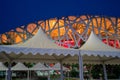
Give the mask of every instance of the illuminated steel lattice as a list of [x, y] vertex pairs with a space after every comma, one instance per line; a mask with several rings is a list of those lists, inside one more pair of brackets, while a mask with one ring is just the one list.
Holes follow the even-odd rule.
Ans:
[[88, 38], [90, 34], [91, 31], [95, 31], [93, 32], [105, 43], [111, 46], [118, 48], [120, 48], [120, 18], [109, 17], [101, 16], [86, 16], [82, 15], [84, 16], [72, 16], [64, 17], [57, 19], [59, 18], [54, 18], [43, 21], [39, 21], [36, 23], [31, 23], [26, 26], [22, 26], [10, 31], [0, 35], [1, 39], [1, 43], [11, 44], [23, 42], [26, 40], [27, 40], [32, 37], [36, 33], [40, 26], [43, 30], [44, 30], [46, 34], [52, 38], [58, 45], [61, 45], [65, 47], [72, 47], [79, 46], [79, 47], [83, 45]]

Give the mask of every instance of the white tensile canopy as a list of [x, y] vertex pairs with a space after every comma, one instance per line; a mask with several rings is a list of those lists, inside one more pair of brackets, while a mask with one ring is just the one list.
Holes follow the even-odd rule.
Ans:
[[[5, 54], [4, 55], [0, 53], [1, 57], [0, 56], [1, 61], [3, 58], [5, 62], [5, 59], [12, 59], [12, 60], [17, 62], [21, 61], [26, 62], [43, 62], [49, 62], [54, 61], [52, 62], [57, 62], [62, 59], [63, 59], [64, 62], [69, 63], [77, 62], [78, 60], [78, 56], [77, 58], [78, 52], [77, 50], [70, 49], [66, 49], [62, 47], [57, 45], [50, 40], [48, 38], [44, 32], [40, 29], [39, 29], [35, 36], [34, 36], [30, 39], [23, 43], [16, 45], [4, 46], [0, 46], [0, 52]], [[82, 54], [86, 63], [93, 63], [94, 61], [95, 65], [97, 63], [99, 64], [97, 59], [100, 58], [97, 56], [103, 57], [103, 59], [107, 57], [120, 57], [120, 50], [113, 48], [101, 42], [93, 32], [92, 31], [90, 36], [84, 45], [79, 49], [81, 54]], [[95, 59], [92, 61], [87, 59]], [[10, 55], [6, 57], [6, 54], [8, 54]], [[95, 58], [90, 58], [90, 57], [94, 57]], [[116, 61], [115, 65], [117, 63]], [[72, 58], [70, 57], [73, 56]]]
[[49, 71], [53, 69], [49, 67], [47, 67], [43, 64], [41, 64], [40, 62], [38, 63], [31, 68], [28, 69], [32, 71], [34, 70], [35, 71], [48, 71], [48, 80], [50, 80], [50, 75]]
[[[102, 43], [102, 41], [100, 41], [96, 35], [92, 32], [91, 33], [88, 39], [84, 45], [78, 50], [80, 50], [79, 55], [80, 59], [79, 57], [79, 68], [82, 69], [81, 71], [80, 69], [80, 74], [83, 74], [83, 65], [82, 67], [83, 63], [83, 62], [88, 63], [103, 64], [104, 74], [104, 79], [107, 80], [107, 76], [105, 64], [120, 64], [120, 50], [116, 49], [106, 45], [107, 44]], [[83, 80], [83, 75], [80, 75], [81, 78], [79, 79]]]
[[[119, 62], [120, 59], [118, 61], [118, 57], [119, 59], [120, 57], [120, 50], [117, 49], [109, 46], [105, 44], [101, 41], [100, 40], [92, 31], [88, 39], [84, 45], [79, 49], [81, 54], [82, 56], [83, 54], [83, 59], [85, 63], [90, 63], [94, 64], [92, 63], [98, 64], [102, 64], [100, 63], [104, 61], [104, 63], [109, 64], [120, 64], [120, 60]], [[114, 62], [111, 62], [112, 61]]]
[[[50, 40], [49, 40], [45, 34], [41, 29], [41, 27], [36, 34], [36, 35], [32, 37], [32, 38], [28, 40], [24, 43], [18, 44], [19, 45], [3, 46], [4, 45], [0, 46], [0, 52], [1, 57], [0, 58], [2, 62], [2, 60], [6, 61], [23, 62], [21, 61], [26, 62], [36, 62], [36, 63], [41, 61], [42, 62], [58, 62], [63, 61], [68, 62], [64, 60], [67, 58], [73, 56], [79, 53], [78, 52], [77, 50], [70, 49], [66, 49], [59, 46], [58, 46]], [[60, 79], [63, 79], [63, 75], [61, 75], [62, 78]], [[9, 70], [10, 72], [10, 69]], [[10, 79], [10, 76], [9, 77]]]
[[13, 71], [27, 71], [28, 72], [27, 79], [28, 80], [29, 80], [29, 71], [28, 67], [26, 67], [23, 63], [19, 62], [18, 63], [10, 69]]
[[17, 64], [11, 68], [11, 70], [16, 71], [25, 71], [29, 70], [23, 63], [19, 62]]
[[[52, 68], [54, 70], [61, 70], [61, 66], [60, 63], [56, 63]], [[69, 70], [69, 69], [63, 66], [62, 67], [64, 71], [67, 70], [65, 71]]]
[[1, 62], [0, 63], [0, 71], [5, 71], [9, 69]]
[[39, 62], [40, 63], [38, 63], [31, 68], [28, 69], [30, 70], [51, 70], [51, 68], [47, 67]]
[[[24, 43], [18, 44], [19, 45], [4, 46], [0, 46], [0, 52], [1, 52], [0, 56], [0, 60], [9, 61], [13, 61], [20, 62], [18, 61], [31, 62], [38, 62], [42, 61], [47, 62], [61, 62], [59, 61], [71, 63], [73, 61], [79, 60], [78, 59], [78, 50], [68, 49], [63, 48], [59, 46], [58, 46], [50, 40], [47, 37], [41, 29], [39, 29], [35, 36], [34, 36], [30, 39]], [[108, 60], [112, 60], [113, 62], [113, 59], [116, 60], [116, 57], [120, 57], [120, 50], [118, 50], [114, 48], [108, 46], [102, 43], [92, 31], [91, 34], [86, 43], [79, 49], [81, 55], [82, 53], [83, 57], [84, 62], [85, 61], [92, 62], [90, 63], [94, 62], [98, 63], [98, 61], [100, 62], [102, 61], [107, 62]], [[81, 60], [80, 60], [78, 61], [83, 61]], [[87, 55], [88, 57], [85, 56]], [[70, 57], [73, 56], [75, 57]], [[74, 56], [75, 54], [76, 56]], [[81, 67], [80, 69], [82, 69]]]
[[[62, 59], [66, 56], [72, 56], [78, 54], [78, 51], [76, 50], [70, 49], [66, 49], [62, 47], [57, 45], [58, 44], [53, 43], [53, 41], [49, 40], [45, 33], [43, 32], [41, 28], [40, 28], [36, 34], [35, 36], [34, 36], [30, 39], [23, 43], [17, 45], [5, 46], [0, 46], [0, 52], [4, 54], [0, 54], [2, 56], [1, 59], [5, 58], [3, 59], [6, 60], [4, 59], [8, 60], [9, 59], [13, 61], [20, 62], [18, 61], [29, 62], [41, 62], [39, 61], [44, 62], [42, 61], [46, 62], [49, 62], [54, 61], [52, 62], [57, 62], [61, 59]], [[6, 55], [7, 57], [5, 57]], [[8, 56], [7, 55], [8, 53]]]
[[[6, 71], [9, 69], [1, 62], [0, 63], [0, 71]], [[5, 79], [6, 80], [7, 76], [6, 74]], [[6, 72], [6, 73], [7, 73], [8, 72]]]

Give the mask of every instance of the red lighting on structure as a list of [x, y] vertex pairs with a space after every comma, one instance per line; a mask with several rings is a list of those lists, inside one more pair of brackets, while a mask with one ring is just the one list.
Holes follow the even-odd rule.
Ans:
[[[70, 40], [66, 41], [61, 41], [61, 43], [59, 42], [55, 42], [57, 45], [62, 46], [66, 48], [73, 47], [75, 46], [75, 42], [73, 40]], [[83, 41], [84, 40], [80, 40], [78, 43], [78, 46], [81, 46]]]
[[120, 49], [120, 45], [119, 40], [109, 40], [103, 39], [102, 41], [106, 44], [111, 45], [109, 46], [115, 47], [119, 49]]
[[59, 42], [54, 42], [60, 46], [62, 46], [66, 48], [69, 48], [69, 44], [71, 48], [72, 47], [75, 45], [74, 41], [61, 41], [61, 43]]
[[[75, 46], [75, 42], [73, 40], [70, 40], [66, 41], [61, 41], [61, 43], [59, 42], [55, 42], [57, 45], [62, 46], [66, 48], [73, 47]], [[116, 47], [116, 48], [120, 49], [120, 44], [119, 40], [109, 40], [103, 39], [102, 42], [109, 45], [109, 46]], [[78, 46], [82, 46], [83, 44], [83, 40], [81, 40], [78, 42]]]

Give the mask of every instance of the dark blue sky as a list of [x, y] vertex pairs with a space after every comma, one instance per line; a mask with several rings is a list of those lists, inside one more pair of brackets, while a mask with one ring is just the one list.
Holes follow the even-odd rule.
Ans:
[[14, 29], [19, 26], [26, 25], [29, 23], [34, 22], [39, 20], [43, 20], [56, 17], [59, 17], [73, 15], [82, 15], [86, 14], [93, 15], [103, 15], [107, 16], [120, 17], [120, 0], [0, 0], [0, 34], [8, 31], [12, 29]]

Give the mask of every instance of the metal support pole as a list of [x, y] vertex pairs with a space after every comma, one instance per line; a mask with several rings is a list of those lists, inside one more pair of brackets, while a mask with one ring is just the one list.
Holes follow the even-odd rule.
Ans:
[[29, 78], [29, 69], [28, 71], [27, 80], [31, 80]]
[[31, 70], [29, 70], [29, 75], [30, 75], [29, 79], [32, 80], [31, 74]]
[[104, 80], [109, 80], [107, 78], [107, 74], [106, 67], [103, 61], [103, 65], [104, 75]]
[[48, 80], [50, 80], [50, 70], [48, 70]]
[[80, 80], [84, 80], [83, 73], [83, 61], [80, 51], [79, 52], [79, 74]]
[[60, 75], [61, 79], [61, 80], [65, 79], [63, 77], [63, 70], [62, 61], [60, 61], [60, 65], [61, 77]]
[[7, 76], [7, 80], [11, 80], [12, 76], [11, 78], [12, 74], [11, 67], [11, 63], [9, 63], [8, 66]]
[[7, 69], [6, 71], [5, 80], [7, 80]]

